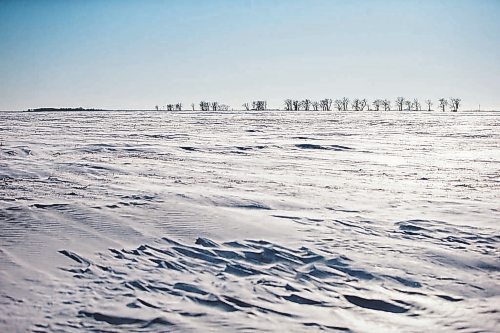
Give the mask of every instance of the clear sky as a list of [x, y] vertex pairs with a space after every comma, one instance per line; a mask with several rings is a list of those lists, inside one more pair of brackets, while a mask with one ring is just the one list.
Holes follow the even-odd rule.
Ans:
[[283, 98], [311, 99], [347, 97], [380, 98], [394, 98], [398, 96], [436, 99], [440, 97], [461, 97], [465, 108], [500, 109], [500, 0], [437, 0], [433, 1], [395, 0], [338, 1], [334, 0], [215, 0], [197, 1], [59, 0], [49, 1], [0, 0], [0, 110], [21, 109], [49, 106], [120, 108], [152, 108], [156, 105], [181, 102], [186, 106], [203, 100], [216, 100], [240, 109], [242, 102], [266, 98], [270, 107], [282, 107]]

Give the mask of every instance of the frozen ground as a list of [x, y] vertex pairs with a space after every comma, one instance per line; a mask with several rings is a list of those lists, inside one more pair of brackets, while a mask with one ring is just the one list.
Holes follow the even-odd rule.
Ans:
[[300, 112], [231, 113], [91, 112], [0, 113], [0, 331], [70, 332], [75, 331], [184, 331], [256, 331], [297, 332], [323, 330], [346, 332], [500, 332], [500, 114], [496, 113]]

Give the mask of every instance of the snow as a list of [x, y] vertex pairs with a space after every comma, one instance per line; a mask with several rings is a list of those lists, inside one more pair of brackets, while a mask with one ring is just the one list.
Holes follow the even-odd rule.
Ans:
[[282, 331], [327, 330], [345, 332], [498, 331], [500, 294], [500, 205], [500, 116], [491, 112], [213, 112], [9, 112], [0, 114], [0, 331], [141, 331]]

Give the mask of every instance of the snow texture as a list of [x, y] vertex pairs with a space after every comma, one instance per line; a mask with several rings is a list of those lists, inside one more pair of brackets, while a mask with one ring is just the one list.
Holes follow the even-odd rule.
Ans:
[[73, 332], [89, 331], [168, 332], [332, 331], [345, 332], [457, 332], [500, 331], [500, 249], [500, 118], [498, 113], [324, 112], [14, 112], [0, 114], [0, 331]]

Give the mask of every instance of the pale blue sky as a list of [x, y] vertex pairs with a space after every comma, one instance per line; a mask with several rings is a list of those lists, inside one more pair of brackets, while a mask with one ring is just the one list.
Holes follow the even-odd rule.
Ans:
[[363, 97], [370, 99], [381, 97], [392, 99], [399, 96], [437, 99], [441, 97], [461, 96], [465, 108], [500, 108], [500, 0], [401, 1], [269, 0], [158, 1], [98, 0], [11, 1], [0, 0], [0, 110], [53, 106], [120, 108], [151, 108], [157, 104], [181, 102], [186, 106], [202, 99], [219, 101], [240, 109], [242, 103], [254, 99], [267, 99], [270, 107], [281, 107], [283, 98]]

